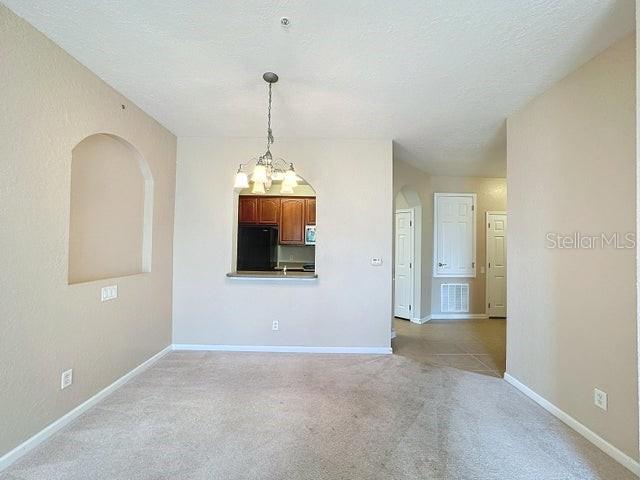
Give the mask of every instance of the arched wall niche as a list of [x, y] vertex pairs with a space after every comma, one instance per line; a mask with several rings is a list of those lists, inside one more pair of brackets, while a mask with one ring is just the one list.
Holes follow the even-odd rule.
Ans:
[[109, 133], [98, 133], [86, 137], [73, 148], [71, 167], [68, 284], [74, 284], [147, 272], [151, 271], [153, 216], [153, 177], [148, 163], [133, 145], [122, 138]]

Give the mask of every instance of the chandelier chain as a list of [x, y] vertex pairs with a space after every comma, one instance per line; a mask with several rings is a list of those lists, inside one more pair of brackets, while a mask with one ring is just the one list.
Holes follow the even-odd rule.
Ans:
[[270, 149], [270, 145], [274, 143], [274, 140], [271, 127], [271, 118], [272, 96], [272, 85], [273, 84], [269, 83], [268, 88], [269, 88], [268, 101], [268, 120], [267, 143], [267, 151], [271, 150]]

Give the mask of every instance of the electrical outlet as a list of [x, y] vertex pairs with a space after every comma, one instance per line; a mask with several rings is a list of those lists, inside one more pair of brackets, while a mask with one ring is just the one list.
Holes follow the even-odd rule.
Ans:
[[605, 411], [607, 411], [608, 407], [608, 404], [607, 393], [598, 389], [599, 388], [595, 388], [594, 391], [594, 404], [599, 408]]
[[273, 321], [272, 324], [272, 330], [274, 331], [278, 331], [279, 329], [279, 321]]
[[73, 380], [73, 373], [72, 369], [70, 369], [63, 372], [62, 371], [61, 378], [61, 389], [63, 389], [71, 385]]
[[372, 257], [370, 261], [372, 266], [378, 266], [382, 265], [382, 259], [378, 257]]
[[117, 285], [114, 285], [110, 286], [102, 287], [101, 292], [101, 301], [103, 302], [109, 300], [111, 300], [117, 298], [118, 294], [118, 289]]

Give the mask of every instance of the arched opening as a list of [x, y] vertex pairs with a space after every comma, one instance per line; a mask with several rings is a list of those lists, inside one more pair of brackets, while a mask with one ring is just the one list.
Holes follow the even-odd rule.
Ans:
[[146, 272], [151, 271], [152, 231], [153, 221], [153, 178], [147, 162], [135, 148], [125, 140], [115, 135], [101, 133], [88, 136], [75, 146], [72, 152], [70, 202], [68, 283], [73, 284]]
[[394, 316], [418, 323], [422, 323], [422, 209], [422, 205], [419, 195], [413, 190], [405, 186], [397, 194], [394, 200], [394, 257], [393, 280]]
[[316, 191], [306, 180], [298, 175], [298, 185], [293, 188], [293, 192], [282, 193], [282, 182], [274, 181], [264, 193], [256, 194], [249, 188], [236, 191], [237, 199], [237, 215], [233, 233], [234, 243], [232, 270], [238, 272], [292, 272], [315, 273], [316, 243]]

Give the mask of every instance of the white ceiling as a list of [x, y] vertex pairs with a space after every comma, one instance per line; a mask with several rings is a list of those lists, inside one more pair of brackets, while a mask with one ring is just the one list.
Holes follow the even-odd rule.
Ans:
[[[261, 136], [265, 128], [265, 85], [260, 77], [264, 71], [277, 71], [281, 79], [274, 89], [273, 126], [277, 144], [277, 137], [393, 138], [396, 157], [434, 174], [505, 176], [505, 118], [562, 77], [635, 29], [634, 0], [300, 0], [296, 1], [114, 0], [2, 0], [5, 4], [179, 136]], [[285, 30], [280, 25], [280, 16], [289, 16], [292, 24]]]

